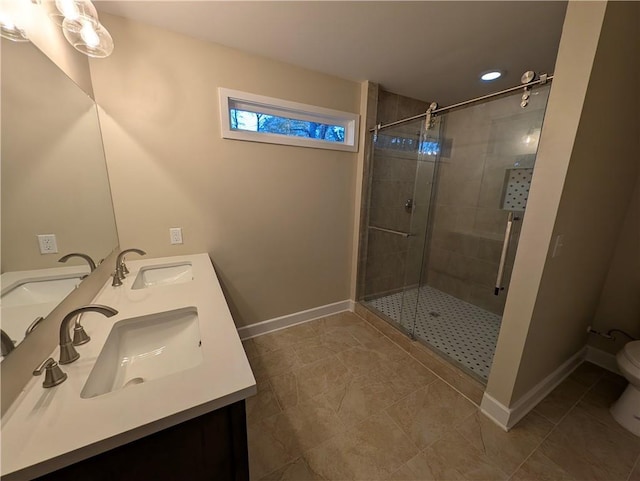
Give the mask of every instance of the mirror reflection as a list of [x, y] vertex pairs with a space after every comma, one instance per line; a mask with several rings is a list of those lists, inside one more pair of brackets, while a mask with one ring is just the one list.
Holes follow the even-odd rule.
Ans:
[[1, 309], [2, 351], [3, 357], [32, 330], [37, 328], [37, 320], [45, 316], [74, 289], [91, 270], [117, 246], [118, 242], [100, 130], [95, 102], [31, 43], [17, 43], [2, 39], [1, 80], [2, 107], [1, 112]]

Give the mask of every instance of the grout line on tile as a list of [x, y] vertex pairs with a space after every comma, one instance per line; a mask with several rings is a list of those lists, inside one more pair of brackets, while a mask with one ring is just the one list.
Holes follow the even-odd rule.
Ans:
[[[435, 440], [423, 449], [418, 446], [411, 437], [410, 434], [405, 431], [402, 426], [398, 424], [394, 418], [388, 413], [388, 409], [390, 409], [395, 403], [386, 408], [376, 414], [382, 414], [386, 416], [405, 436], [416, 449], [416, 455], [420, 454], [423, 451], [433, 444]], [[374, 415], [370, 416], [371, 417]]]
[[533, 412], [547, 421], [553, 426], [549, 433], [545, 436], [531, 453], [525, 459], [516, 469], [511, 475], [509, 479], [539, 450], [542, 445], [554, 432], [562, 422], [575, 408], [583, 399], [590, 390], [591, 389], [587, 389], [579, 398], [556, 423], [555, 423], [547, 418], [542, 414], [538, 412], [535, 412], [535, 407], [531, 412]]
[[516, 468], [509, 476], [509, 481], [513, 477], [528, 460], [537, 452], [538, 452], [543, 443], [548, 439], [557, 428], [557, 426], [543, 416], [538, 413], [535, 413], [547, 421], [552, 425], [552, 428], [541, 440], [531, 452]]
[[284, 409], [278, 398], [278, 397], [272, 383], [271, 382], [271, 378], [267, 378], [265, 382], [266, 382], [271, 390], [271, 391], [276, 402], [280, 410], [280, 412], [284, 412]]
[[636, 460], [636, 461], [631, 469], [629, 474], [627, 478], [627, 481], [631, 481], [631, 477], [636, 469], [636, 468], [640, 469], [640, 454], [639, 454]]

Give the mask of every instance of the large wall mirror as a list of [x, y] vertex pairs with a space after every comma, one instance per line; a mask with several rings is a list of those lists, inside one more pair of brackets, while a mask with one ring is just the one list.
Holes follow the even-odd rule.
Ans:
[[[30, 42], [16, 43], [2, 38], [1, 75], [1, 319], [3, 357], [9, 354], [13, 346], [19, 344], [30, 329], [37, 329], [36, 319], [45, 316], [79, 285], [91, 270], [90, 262], [75, 255], [63, 263], [59, 260], [69, 253], [83, 253], [98, 263], [117, 247], [118, 240], [102, 141], [95, 102]], [[51, 237], [37, 238], [43, 235], [55, 235], [55, 247]], [[41, 253], [41, 242], [45, 250], [58, 252]]]

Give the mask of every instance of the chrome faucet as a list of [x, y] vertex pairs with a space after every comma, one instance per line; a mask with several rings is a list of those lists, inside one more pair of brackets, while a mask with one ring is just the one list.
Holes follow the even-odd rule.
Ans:
[[83, 259], [89, 264], [90, 270], [92, 272], [96, 269], [96, 265], [92, 258], [89, 255], [81, 253], [71, 253], [62, 257], [57, 261], [59, 262], [66, 263], [66, 261], [73, 257], [79, 257]]
[[82, 314], [79, 314], [75, 320], [73, 331], [73, 338], [72, 342], [74, 346], [82, 345], [90, 341], [91, 339], [84, 329], [81, 323]]
[[140, 255], [146, 255], [146, 252], [142, 250], [133, 248], [121, 251], [117, 257], [116, 262], [115, 271], [113, 277], [112, 286], [117, 287], [122, 285], [122, 281], [129, 272], [126, 265], [124, 261], [124, 256], [128, 253], [132, 252], [136, 253]]
[[11, 351], [15, 349], [15, 343], [4, 330], [0, 329], [0, 336], [1, 356], [7, 356]]
[[101, 313], [107, 317], [111, 317], [119, 312], [111, 307], [100, 305], [87, 305], [73, 310], [66, 315], [61, 322], [59, 339], [60, 349], [60, 357], [59, 364], [68, 364], [78, 359], [80, 355], [75, 349], [70, 336], [70, 326], [76, 316], [84, 312], [91, 311]]

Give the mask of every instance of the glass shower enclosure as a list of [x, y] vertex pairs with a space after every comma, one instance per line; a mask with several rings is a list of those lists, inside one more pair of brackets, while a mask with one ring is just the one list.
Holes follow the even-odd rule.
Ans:
[[412, 337], [426, 344], [480, 380], [486, 382], [492, 362], [531, 181], [540, 133], [550, 87], [546, 85], [534, 89], [526, 108], [520, 107], [520, 93], [512, 94], [437, 115], [428, 121], [422, 118], [379, 129], [374, 133], [369, 149], [369, 194], [365, 238], [365, 259], [360, 270], [359, 301]]

